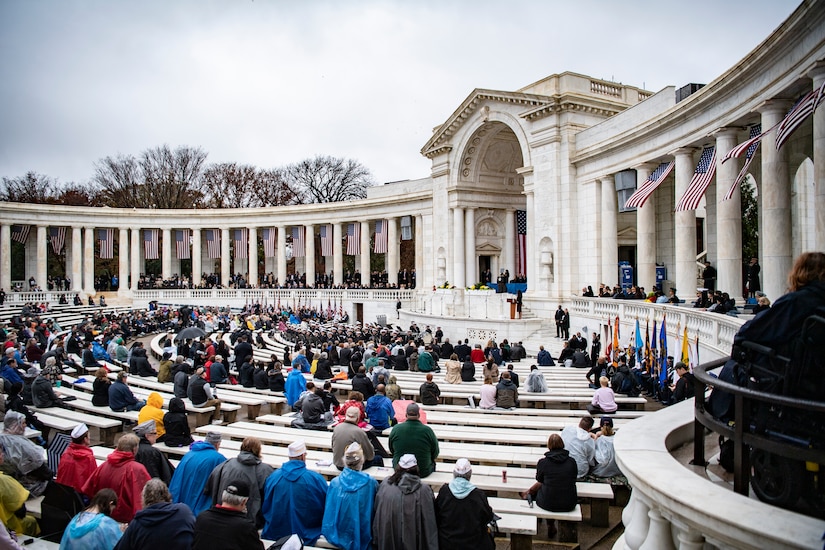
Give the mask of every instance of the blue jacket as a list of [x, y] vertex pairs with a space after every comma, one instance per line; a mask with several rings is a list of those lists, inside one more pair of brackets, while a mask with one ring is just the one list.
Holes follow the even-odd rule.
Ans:
[[285, 396], [290, 407], [298, 400], [300, 396], [306, 389], [306, 380], [302, 373], [298, 369], [293, 369], [289, 374], [286, 380], [284, 392]]
[[22, 378], [18, 372], [7, 363], [0, 368], [0, 377], [4, 378], [8, 383], [8, 387], [15, 383], [23, 384], [24, 382]]
[[322, 533], [329, 542], [345, 550], [368, 550], [371, 546], [371, 536], [374, 498], [378, 489], [378, 482], [368, 474], [345, 468], [340, 475], [333, 479], [330, 483], [323, 520]]
[[311, 366], [306, 357], [302, 354], [299, 354], [293, 359], [292, 364], [293, 369], [299, 369], [303, 373], [309, 373], [311, 370]]
[[395, 411], [391, 400], [383, 394], [375, 394], [367, 400], [365, 410], [366, 415], [371, 425], [377, 430], [382, 431], [390, 427], [392, 419], [395, 419]]
[[289, 460], [267, 478], [264, 488], [264, 495], [262, 511], [265, 523], [261, 536], [265, 539], [276, 540], [286, 535], [297, 534], [308, 545], [314, 545], [321, 534], [321, 530], [327, 492], [327, 481], [319, 474], [308, 469], [302, 460]]
[[195, 516], [211, 507], [212, 501], [210, 496], [203, 494], [208, 479], [213, 469], [227, 459], [211, 444], [204, 441], [196, 441], [180, 462], [173, 475], [169, 487], [174, 502], [186, 504]]
[[555, 364], [550, 354], [547, 350], [540, 350], [537, 356], [537, 364], [540, 366], [554, 366]]
[[113, 382], [108, 389], [109, 401], [109, 405], [112, 410], [117, 411], [125, 408], [129, 405], [133, 405], [138, 402], [136, 398], [125, 383], [118, 381]]

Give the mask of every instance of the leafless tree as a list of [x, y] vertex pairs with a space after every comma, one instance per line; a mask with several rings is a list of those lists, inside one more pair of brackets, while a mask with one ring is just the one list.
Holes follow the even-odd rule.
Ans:
[[287, 166], [285, 170], [285, 178], [290, 187], [296, 190], [299, 196], [299, 202], [305, 204], [334, 202], [365, 198], [367, 189], [374, 184], [371, 174], [367, 168], [354, 160], [319, 155], [312, 159], [309, 159]]
[[10, 202], [20, 202], [40, 204], [51, 203], [58, 191], [58, 185], [56, 181], [44, 175], [38, 174], [33, 171], [29, 171], [23, 176], [12, 178], [3, 178], [0, 190], [0, 200]]
[[299, 204], [299, 195], [294, 188], [288, 184], [282, 169], [272, 169], [260, 171], [260, 184], [255, 186], [251, 191], [255, 198], [254, 203], [258, 206], [283, 206]]

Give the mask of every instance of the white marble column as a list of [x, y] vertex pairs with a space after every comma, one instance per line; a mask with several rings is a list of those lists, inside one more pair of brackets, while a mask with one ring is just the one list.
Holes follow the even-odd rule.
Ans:
[[315, 285], [316, 270], [315, 265], [315, 250], [316, 238], [314, 230], [314, 224], [308, 224], [304, 226], [305, 236], [305, 265], [306, 281], [307, 287], [314, 287]]
[[142, 268], [140, 251], [141, 235], [141, 231], [139, 227], [133, 227], [131, 230], [131, 239], [130, 243], [131, 247], [130, 261], [131, 269], [131, 282], [130, 286], [131, 290], [137, 290], [140, 276], [140, 274], [143, 270]]
[[361, 249], [360, 262], [361, 284], [364, 286], [369, 286], [370, 282], [370, 276], [371, 272], [370, 267], [370, 257], [371, 252], [370, 247], [370, 221], [362, 221], [360, 228], [360, 241]]
[[342, 241], [343, 237], [342, 224], [338, 222], [332, 224], [333, 236], [333, 284], [337, 286], [343, 284], [343, 261], [344, 257]]
[[94, 283], [95, 245], [96, 238], [95, 231], [95, 227], [86, 227], [84, 231], [84, 249], [83, 282], [83, 291], [88, 295], [95, 295]]
[[394, 217], [386, 217], [387, 229], [387, 243], [386, 268], [388, 275], [388, 283], [391, 285], [398, 285], [398, 275], [400, 256], [400, 252], [398, 230], [398, 220]]
[[47, 288], [47, 264], [48, 260], [47, 245], [47, 227], [45, 226], [38, 225], [36, 229], [36, 251], [37, 249], [36, 277], [37, 283], [41, 289], [46, 290]]
[[282, 286], [286, 283], [287, 276], [286, 239], [286, 227], [282, 225], [277, 225], [277, 274], [278, 284]]
[[[674, 217], [674, 230], [675, 272], [672, 278], [679, 294], [688, 299], [694, 294], [697, 282], [696, 255], [696, 217], [694, 209], [689, 211], [675, 212]], [[697, 149], [689, 147], [678, 149], [675, 153], [675, 205], [681, 198], [687, 189], [695, 171], [694, 153]], [[663, 289], [666, 296], [669, 289]]]
[[192, 237], [191, 264], [191, 275], [192, 285], [196, 286], [200, 285], [202, 272], [202, 230], [199, 228], [193, 228], [191, 233]]
[[5, 291], [9, 291], [11, 287], [11, 225], [5, 223], [0, 226], [0, 287]]
[[[716, 201], [717, 258], [707, 258], [717, 269], [716, 288], [735, 297], [743, 287], [742, 280], [742, 236], [741, 197], [738, 189], [730, 200], [724, 200], [727, 192], [739, 173], [740, 165], [734, 158], [721, 165], [721, 160], [738, 142], [739, 132], [738, 128], [724, 128], [716, 133], [716, 157], [717, 161], [716, 182], [716, 196], [707, 198]], [[686, 299], [691, 293], [682, 292]]]
[[225, 227], [220, 229], [221, 231], [221, 285], [224, 287], [228, 287], [231, 276], [230, 232], [230, 228]]
[[119, 281], [117, 293], [120, 296], [128, 295], [129, 259], [129, 232], [128, 228], [120, 227], [118, 237], [118, 277]]
[[453, 207], [453, 271], [451, 283], [459, 288], [465, 287], [465, 275], [466, 277], [465, 264], [466, 259], [465, 252], [465, 219], [464, 208], [458, 207]]
[[[812, 114], [813, 133], [814, 190], [815, 234], [815, 245], [814, 249], [820, 251], [825, 250], [825, 108], [820, 107]], [[825, 81], [825, 62], [819, 61], [807, 74], [813, 79], [813, 89], [819, 89]]]
[[75, 292], [82, 292], [83, 286], [82, 268], [83, 258], [83, 248], [82, 229], [78, 226], [72, 226], [72, 246], [71, 253], [72, 257], [71, 278], [71, 290]]
[[425, 282], [429, 285], [433, 283], [431, 274], [425, 278], [424, 267], [424, 255], [423, 248], [424, 244], [423, 219], [423, 215], [417, 213], [415, 216], [415, 264], [414, 262], [416, 273], [416, 288], [420, 289]]
[[248, 275], [247, 279], [248, 285], [255, 288], [259, 287], [258, 258], [258, 238], [257, 227], [251, 225], [248, 229]]
[[[505, 235], [503, 265], [502, 267], [509, 270], [512, 276], [518, 275], [516, 265], [515, 257], [517, 244], [516, 241], [515, 210], [510, 209], [505, 210]], [[492, 271], [493, 278], [497, 277], [498, 271]]]
[[171, 231], [168, 227], [161, 230], [161, 237], [162, 241], [161, 246], [162, 270], [162, 275], [163, 279], [168, 279], [172, 277], [172, 242]]
[[[656, 283], [655, 272], [657, 251], [656, 246], [656, 219], [655, 198], [651, 195], [642, 207], [637, 208], [636, 214], [637, 218], [637, 283], [644, 288], [649, 293]], [[637, 189], [643, 185], [657, 165], [653, 163], [645, 163], [635, 167], [637, 174]]]
[[[476, 255], [476, 239], [475, 212], [475, 208], [467, 208], [465, 212], [465, 244], [464, 248], [465, 254], [465, 282], [467, 286], [475, 284], [478, 280], [477, 270], [478, 271]], [[511, 278], [515, 276], [511, 273]]]
[[615, 179], [613, 175], [608, 175], [600, 178], [601, 186], [601, 225], [602, 229], [601, 240], [601, 266], [602, 277], [606, 283], [613, 284], [619, 281], [618, 258], [618, 202], [615, 184]]
[[[791, 185], [789, 180], [787, 156], [788, 144], [777, 152], [775, 145], [775, 139], [762, 140], [762, 179], [759, 191], [761, 202], [761, 225], [759, 229], [761, 256], [759, 260], [761, 267], [761, 283], [762, 289], [772, 301], [784, 294], [787, 286], [786, 280], [792, 264], [791, 217], [790, 199]], [[789, 107], [788, 102], [770, 100], [760, 108], [762, 128], [771, 128], [784, 117]]]

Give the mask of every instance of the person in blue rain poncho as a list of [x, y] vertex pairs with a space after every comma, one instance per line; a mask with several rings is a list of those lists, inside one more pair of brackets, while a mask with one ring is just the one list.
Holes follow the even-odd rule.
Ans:
[[378, 488], [378, 482], [369, 475], [361, 471], [364, 461], [364, 453], [359, 443], [354, 442], [345, 449], [345, 468], [339, 476], [333, 479], [330, 483], [323, 520], [322, 533], [329, 542], [345, 550], [368, 550], [371, 546], [371, 535], [374, 499]]
[[169, 487], [174, 502], [188, 505], [195, 517], [201, 512], [210, 508], [212, 504], [211, 496], [205, 494], [204, 490], [208, 479], [213, 469], [227, 460], [219, 451], [221, 439], [221, 434], [216, 432], [209, 432], [204, 441], [197, 441], [190, 446], [190, 450], [183, 458], [174, 472]]
[[117, 505], [117, 496], [113, 490], [106, 488], [99, 491], [90, 502], [89, 506], [73, 518], [64, 531], [60, 544], [61, 550], [110, 550], [115, 547], [122, 535], [119, 523], [110, 517], [112, 509]]
[[293, 368], [290, 372], [285, 383], [284, 394], [290, 407], [292, 407], [306, 389], [306, 380], [305, 378], [299, 369]]

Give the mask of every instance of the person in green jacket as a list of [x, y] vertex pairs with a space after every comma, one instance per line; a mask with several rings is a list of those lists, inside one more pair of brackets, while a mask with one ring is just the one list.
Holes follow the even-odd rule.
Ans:
[[421, 479], [434, 472], [434, 463], [439, 454], [439, 447], [437, 438], [431, 428], [421, 422], [419, 418], [420, 414], [419, 404], [411, 403], [406, 410], [406, 421], [400, 423], [393, 428], [390, 434], [389, 441], [390, 450], [393, 454], [393, 468], [397, 465], [400, 457], [406, 454], [415, 454]]
[[431, 347], [428, 345], [418, 356], [418, 360], [417, 364], [419, 371], [424, 372], [431, 372], [436, 370], [436, 364], [431, 352]]

